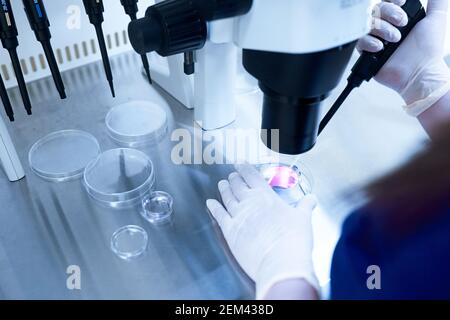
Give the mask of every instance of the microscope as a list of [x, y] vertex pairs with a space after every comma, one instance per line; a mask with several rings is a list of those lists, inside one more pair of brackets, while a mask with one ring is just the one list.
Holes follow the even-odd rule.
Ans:
[[[145, 17], [131, 22], [128, 29], [130, 41], [134, 49], [140, 54], [155, 52], [163, 57], [184, 59], [184, 71], [188, 77], [193, 72], [193, 103], [195, 121], [205, 130], [214, 130], [230, 124], [235, 118], [235, 94], [234, 89], [238, 49], [242, 50], [243, 68], [257, 80], [264, 96], [261, 128], [269, 132], [264, 142], [266, 146], [279, 153], [293, 155], [301, 154], [313, 148], [317, 139], [322, 103], [338, 85], [350, 60], [358, 39], [369, 32], [371, 0], [165, 0], [157, 3], [147, 9]], [[162, 87], [170, 92], [184, 85], [173, 81], [171, 87]], [[182, 78], [178, 74], [178, 78], [188, 82], [190, 77]], [[278, 141], [272, 141], [275, 135]]]

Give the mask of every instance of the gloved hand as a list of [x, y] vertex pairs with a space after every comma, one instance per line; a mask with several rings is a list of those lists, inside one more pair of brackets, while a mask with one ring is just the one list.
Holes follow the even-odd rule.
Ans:
[[242, 165], [237, 167], [238, 173], [232, 173], [228, 180], [221, 181], [218, 186], [224, 206], [216, 200], [207, 200], [207, 206], [219, 225], [233, 255], [242, 268], [256, 283], [257, 299], [263, 299], [274, 285], [282, 281], [292, 279], [302, 279], [306, 281], [318, 291], [319, 287], [313, 268], [312, 256], [313, 242], [311, 219], [312, 212], [316, 204], [315, 196], [306, 196], [296, 208], [290, 207], [272, 190], [268, 184], [255, 168], [249, 165]]
[[[450, 72], [443, 58], [444, 52], [445, 31], [447, 27], [447, 14], [449, 0], [428, 0], [427, 17], [414, 28], [396, 52], [381, 70], [375, 78], [380, 83], [398, 92], [403, 98], [407, 105], [405, 109], [411, 116], [418, 116], [429, 108], [450, 90]], [[407, 0], [384, 1], [376, 6], [373, 12], [373, 28], [371, 34], [361, 39], [358, 44], [358, 51], [379, 52], [383, 47], [383, 43], [373, 36], [376, 36], [391, 42], [400, 42], [401, 33], [395, 28], [405, 26], [407, 22], [407, 14], [400, 8]]]

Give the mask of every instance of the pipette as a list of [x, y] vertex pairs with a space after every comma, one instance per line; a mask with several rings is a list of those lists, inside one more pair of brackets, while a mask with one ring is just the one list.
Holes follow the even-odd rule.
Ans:
[[115, 97], [115, 93], [114, 89], [112, 72], [104, 37], [102, 26], [104, 19], [103, 14], [104, 10], [103, 1], [101, 0], [83, 0], [84, 7], [89, 18], [90, 22], [95, 28], [100, 49], [107, 80], [108, 80], [111, 91], [113, 97]]
[[354, 66], [348, 80], [347, 86], [321, 122], [319, 128], [319, 134], [323, 131], [326, 126], [339, 109], [346, 99], [354, 89], [360, 87], [364, 81], [369, 81], [378, 74], [378, 73], [417, 24], [426, 17], [426, 12], [420, 1], [421, 0], [409, 0], [402, 6], [403, 10], [407, 13], [409, 20], [408, 24], [404, 27], [399, 29], [402, 35], [402, 41], [395, 43], [384, 41], [384, 49], [378, 53], [374, 53], [364, 52]]
[[17, 53], [18, 41], [18, 32], [15, 21], [10, 0], [1, 0], [0, 11], [0, 36], [2, 44], [4, 49], [8, 50], [16, 77], [20, 92], [23, 100], [24, 106], [26, 110], [28, 115], [32, 115], [32, 108], [30, 100], [25, 82], [20, 63]]
[[10, 121], [13, 122], [14, 120], [14, 114], [9, 97], [8, 96], [7, 91], [2, 77], [0, 74], [0, 96], [6, 113]]
[[50, 25], [46, 11], [42, 0], [23, 0], [24, 8], [30, 25], [36, 36], [37, 40], [41, 43], [57, 89], [62, 100], [66, 98], [64, 85], [53, 51], [50, 39], [51, 40]]
[[[133, 21], [137, 19], [138, 6], [137, 7], [138, 0], [120, 0], [122, 5], [124, 8], [126, 14], [130, 17], [131, 21]], [[152, 80], [150, 71], [149, 62], [147, 57], [146, 54], [142, 54], [141, 56], [143, 64], [144, 69], [146, 73], [149, 83], [152, 84]]]

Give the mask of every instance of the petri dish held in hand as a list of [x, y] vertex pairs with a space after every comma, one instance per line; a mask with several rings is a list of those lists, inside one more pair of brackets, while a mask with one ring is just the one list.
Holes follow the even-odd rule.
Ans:
[[100, 153], [100, 147], [95, 137], [86, 132], [78, 130], [64, 130], [49, 134], [38, 141], [32, 146], [29, 152], [29, 165], [33, 172], [40, 177], [46, 180], [54, 182], [63, 182], [72, 180], [82, 177], [85, 168], [92, 160], [97, 158]]
[[257, 168], [261, 173], [273, 190], [287, 203], [292, 206], [297, 205], [300, 200], [306, 195], [312, 193], [313, 181], [312, 175], [309, 169], [303, 164], [298, 162], [293, 165], [289, 165], [285, 163], [270, 163], [258, 165]]

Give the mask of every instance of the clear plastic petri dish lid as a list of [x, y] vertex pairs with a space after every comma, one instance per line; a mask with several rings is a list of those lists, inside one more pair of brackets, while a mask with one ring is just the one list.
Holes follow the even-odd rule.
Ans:
[[306, 195], [311, 194], [313, 189], [313, 180], [311, 171], [302, 163], [297, 161], [295, 164], [279, 163], [269, 163], [257, 165], [257, 168], [275, 192], [288, 204], [294, 206]]
[[111, 250], [120, 258], [124, 260], [129, 260], [137, 258], [145, 253], [148, 243], [148, 235], [146, 231], [142, 228], [138, 226], [134, 225], [129, 225], [120, 228], [114, 232], [111, 238]]
[[109, 207], [118, 208], [126, 208], [140, 203], [143, 197], [151, 191], [155, 182], [155, 175], [152, 162], [146, 154], [138, 150], [122, 148], [109, 150], [100, 155], [85, 168], [84, 177], [84, 184], [87, 191], [90, 196], [101, 204]]
[[30, 167], [35, 174], [46, 180], [54, 182], [63, 182], [77, 179], [82, 176], [85, 168], [93, 159], [97, 158], [100, 153], [100, 147], [95, 137], [86, 132], [78, 130], [64, 130], [49, 134], [36, 142], [30, 149], [28, 158]]
[[154, 103], [147, 101], [132, 101], [114, 107], [109, 111], [105, 119], [108, 135], [121, 146], [132, 147], [136, 147], [159, 142], [165, 135], [168, 129], [168, 119], [166, 111], [160, 106]]

